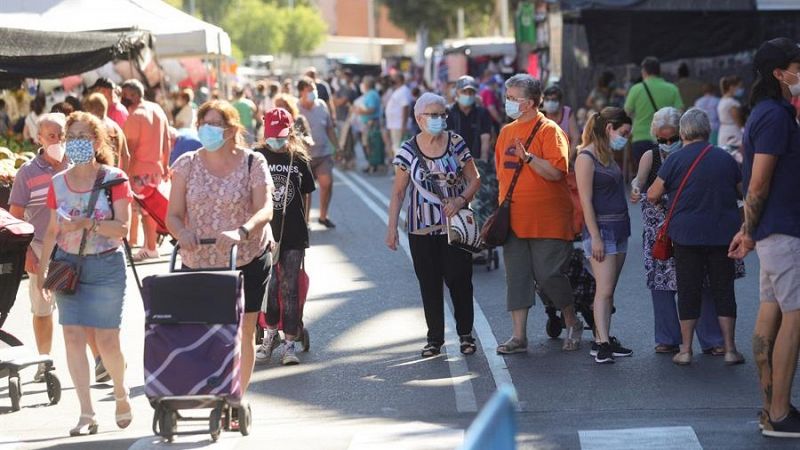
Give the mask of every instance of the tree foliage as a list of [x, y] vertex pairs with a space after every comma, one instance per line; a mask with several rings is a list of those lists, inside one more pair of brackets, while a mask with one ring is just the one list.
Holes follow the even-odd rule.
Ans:
[[316, 11], [309, 7], [305, 6], [301, 6], [291, 9], [284, 9], [282, 22], [286, 25], [284, 45], [281, 47], [284, 52], [296, 57], [306, 54], [314, 50], [322, 41], [327, 31], [327, 24]]
[[379, 0], [389, 8], [389, 17], [391, 21], [411, 36], [415, 35], [419, 29], [424, 28], [428, 30], [431, 42], [440, 42], [444, 39], [457, 36], [457, 14], [458, 8], [465, 8], [465, 27], [468, 33], [471, 31], [475, 34], [482, 34], [487, 17], [491, 15], [494, 7], [494, 2], [486, 0], [432, 0], [418, 1], [396, 0]]
[[276, 53], [283, 50], [286, 28], [285, 21], [280, 19], [283, 14], [282, 10], [270, 4], [265, 4], [259, 0], [239, 0], [237, 6], [229, 11], [221, 25], [229, 34], [231, 39], [244, 55]]

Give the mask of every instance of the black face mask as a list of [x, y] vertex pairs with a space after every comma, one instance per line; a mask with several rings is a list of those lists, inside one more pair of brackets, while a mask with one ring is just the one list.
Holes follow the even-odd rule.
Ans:
[[129, 98], [125, 97], [123, 97], [120, 99], [120, 103], [127, 108], [128, 108], [133, 105], [134, 101]]

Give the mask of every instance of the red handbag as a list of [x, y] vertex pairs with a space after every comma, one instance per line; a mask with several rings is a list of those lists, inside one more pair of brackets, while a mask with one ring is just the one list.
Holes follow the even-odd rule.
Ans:
[[710, 150], [713, 147], [709, 144], [697, 157], [682, 180], [680, 185], [672, 202], [671, 206], [664, 223], [659, 230], [656, 236], [651, 252], [653, 259], [664, 261], [670, 259], [673, 255], [673, 245], [671, 240], [668, 235], [668, 229], [676, 205], [683, 189], [688, 179], [700, 161]]

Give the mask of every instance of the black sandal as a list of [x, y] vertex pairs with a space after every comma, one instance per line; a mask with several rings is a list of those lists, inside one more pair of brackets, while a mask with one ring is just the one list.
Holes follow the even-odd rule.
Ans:
[[425, 358], [436, 356], [440, 354], [441, 350], [441, 345], [431, 344], [433, 343], [429, 343], [422, 349], [421, 356]]
[[464, 336], [460, 336], [460, 350], [462, 354], [466, 355], [470, 355], [474, 354], [477, 350], [474, 337], [470, 335], [466, 335]]

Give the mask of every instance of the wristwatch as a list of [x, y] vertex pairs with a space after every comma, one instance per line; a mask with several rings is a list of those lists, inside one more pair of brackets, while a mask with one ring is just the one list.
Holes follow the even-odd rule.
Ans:
[[534, 158], [533, 154], [527, 153], [526, 152], [526, 156], [524, 160], [524, 161], [526, 164], [530, 164], [530, 163], [533, 159]]
[[249, 231], [244, 225], [243, 225], [239, 227], [238, 230], [243, 236], [246, 241], [247, 239], [248, 241], [250, 232]]

